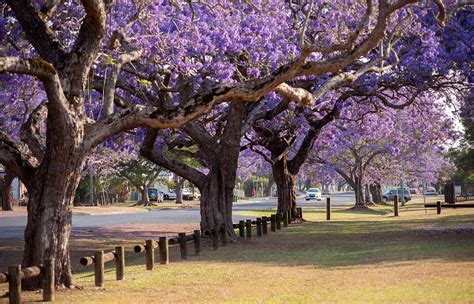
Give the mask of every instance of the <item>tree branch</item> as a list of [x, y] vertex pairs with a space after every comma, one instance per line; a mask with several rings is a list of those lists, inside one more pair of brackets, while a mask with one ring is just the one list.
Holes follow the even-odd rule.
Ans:
[[45, 16], [36, 9], [29, 0], [6, 0], [7, 4], [11, 7], [23, 29], [29, 42], [33, 45], [35, 49], [42, 58], [56, 66], [62, 62], [66, 55], [63, 46], [57, 38], [55, 33], [49, 28], [45, 19]]
[[0, 162], [17, 176], [28, 187], [32, 183], [32, 178], [36, 169], [37, 161], [22, 149], [19, 145], [12, 141], [10, 139], [6, 133], [0, 130]]
[[20, 137], [23, 142], [26, 143], [32, 154], [40, 163], [42, 161], [45, 150], [45, 145], [42, 138], [40, 131], [40, 125], [45, 119], [47, 115], [47, 109], [46, 104], [42, 103], [31, 113], [27, 121], [21, 128], [20, 133]]

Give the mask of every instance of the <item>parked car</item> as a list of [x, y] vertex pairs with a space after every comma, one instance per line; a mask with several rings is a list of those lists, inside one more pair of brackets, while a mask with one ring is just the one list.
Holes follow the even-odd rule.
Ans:
[[425, 190], [424, 194], [427, 195], [438, 195], [438, 194], [435, 188], [433, 187], [427, 187]]
[[163, 192], [163, 196], [164, 200], [176, 200], [177, 196], [176, 198], [176, 193], [172, 192], [174, 191], [171, 191], [167, 192]]
[[[403, 189], [389, 189], [383, 194], [382, 199], [385, 202], [394, 200], [395, 195], [400, 196], [401, 196], [402, 190]], [[403, 194], [405, 201], [407, 201], [411, 200], [412, 197], [409, 188], [404, 188], [403, 193]]]
[[186, 189], [184, 189], [182, 193], [182, 196], [183, 200], [193, 200], [195, 199], [195, 195], [193, 193]]
[[306, 193], [305, 198], [307, 201], [311, 199], [315, 199], [319, 201], [321, 201], [321, 192], [319, 188], [310, 188]]
[[159, 203], [162, 203], [163, 201], [163, 194], [162, 192], [155, 188], [148, 188], [148, 196], [150, 200], [151, 201], [155, 201]]

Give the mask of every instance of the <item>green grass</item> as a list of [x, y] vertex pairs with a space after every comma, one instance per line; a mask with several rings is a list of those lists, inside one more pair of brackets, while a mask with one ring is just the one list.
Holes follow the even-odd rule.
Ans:
[[[199, 302], [222, 303], [303, 303], [336, 302], [355, 303], [424, 302], [468, 303], [474, 300], [474, 209], [444, 209], [440, 216], [432, 209], [427, 212], [415, 205], [401, 210], [399, 218], [393, 218], [390, 206], [378, 207], [371, 211], [356, 211], [345, 208], [335, 208], [332, 222], [322, 221], [320, 208], [305, 209], [304, 214], [308, 222], [293, 225], [259, 239], [241, 241], [215, 251], [205, 242], [202, 255], [198, 257], [191, 255], [187, 261], [179, 260], [177, 248], [172, 248], [171, 264], [167, 266], [157, 265], [155, 271], [145, 271], [143, 256], [129, 253], [127, 260], [126, 279], [120, 282], [114, 280], [115, 272], [110, 268], [106, 273], [105, 288], [93, 288], [93, 277], [90, 271], [78, 273], [74, 276], [75, 282], [82, 289], [62, 291], [57, 294], [58, 303], [194, 303]], [[26, 300], [38, 300], [41, 296], [37, 293], [25, 293]], [[269, 215], [268, 209], [248, 215]]]

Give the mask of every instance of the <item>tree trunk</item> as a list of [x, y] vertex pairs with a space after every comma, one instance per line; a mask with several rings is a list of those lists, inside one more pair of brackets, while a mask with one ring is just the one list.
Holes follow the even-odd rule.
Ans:
[[146, 185], [144, 185], [141, 190], [142, 196], [141, 204], [146, 205], [144, 206], [148, 206], [150, 205], [150, 201], [148, 193], [148, 186]]
[[176, 196], [176, 204], [182, 204], [183, 202], [182, 189], [182, 185], [184, 181], [182, 177], [176, 176], [175, 180], [176, 182], [175, 190]]
[[370, 205], [371, 203], [372, 205], [372, 200], [370, 191], [369, 190], [369, 185], [365, 185], [364, 187], [365, 203]]
[[383, 203], [382, 202], [382, 198], [381, 187], [380, 183], [376, 182], [372, 184], [369, 187], [372, 197], [373, 202], [377, 204]]
[[[23, 267], [43, 264], [43, 259], [55, 257], [55, 280], [56, 286], [72, 287], [72, 282], [70, 258], [68, 244], [71, 231], [72, 207], [75, 191], [79, 183], [81, 175], [81, 167], [79, 162], [72, 160], [69, 153], [63, 153], [56, 158], [44, 159], [29, 189], [28, 218], [25, 234], [25, 246], [23, 260]], [[25, 288], [41, 288], [39, 280], [32, 280], [25, 283]]]
[[364, 191], [362, 183], [360, 178], [356, 177], [353, 185], [351, 186], [354, 188], [355, 194], [356, 204], [355, 202], [355, 207], [366, 207], [366, 205], [364, 199]]
[[288, 159], [286, 155], [272, 165], [272, 172], [277, 186], [278, 206], [278, 213], [282, 213], [291, 210], [292, 212], [296, 210], [296, 176], [290, 173], [288, 169]]
[[2, 198], [2, 210], [5, 211], [12, 211], [11, 200], [12, 200], [11, 193], [11, 185], [13, 181], [14, 177], [7, 169], [4, 177], [0, 179], [0, 194]]
[[229, 236], [234, 237], [232, 214], [233, 198], [233, 193], [234, 187], [229, 180], [235, 181], [235, 174], [228, 175], [221, 169], [219, 165], [214, 164], [207, 176], [207, 182], [204, 188], [200, 189], [201, 193], [200, 205], [201, 207], [201, 230], [207, 235], [212, 229], [221, 227], [222, 223], [226, 223], [226, 229]]

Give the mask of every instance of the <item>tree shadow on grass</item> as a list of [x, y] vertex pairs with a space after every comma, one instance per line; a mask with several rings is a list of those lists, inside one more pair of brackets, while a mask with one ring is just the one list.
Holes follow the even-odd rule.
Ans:
[[[244, 263], [265, 263], [278, 266], [345, 267], [356, 267], [381, 263], [416, 263], [423, 260], [434, 259], [451, 262], [474, 261], [474, 226], [472, 216], [457, 216], [453, 219], [447, 217], [437, 220], [420, 220], [379, 222], [367, 221], [311, 222], [291, 227], [257, 240], [246, 240], [234, 245], [232, 249], [225, 248], [212, 255], [207, 255], [198, 259], [223, 262]], [[450, 223], [460, 224], [453, 227]]]

